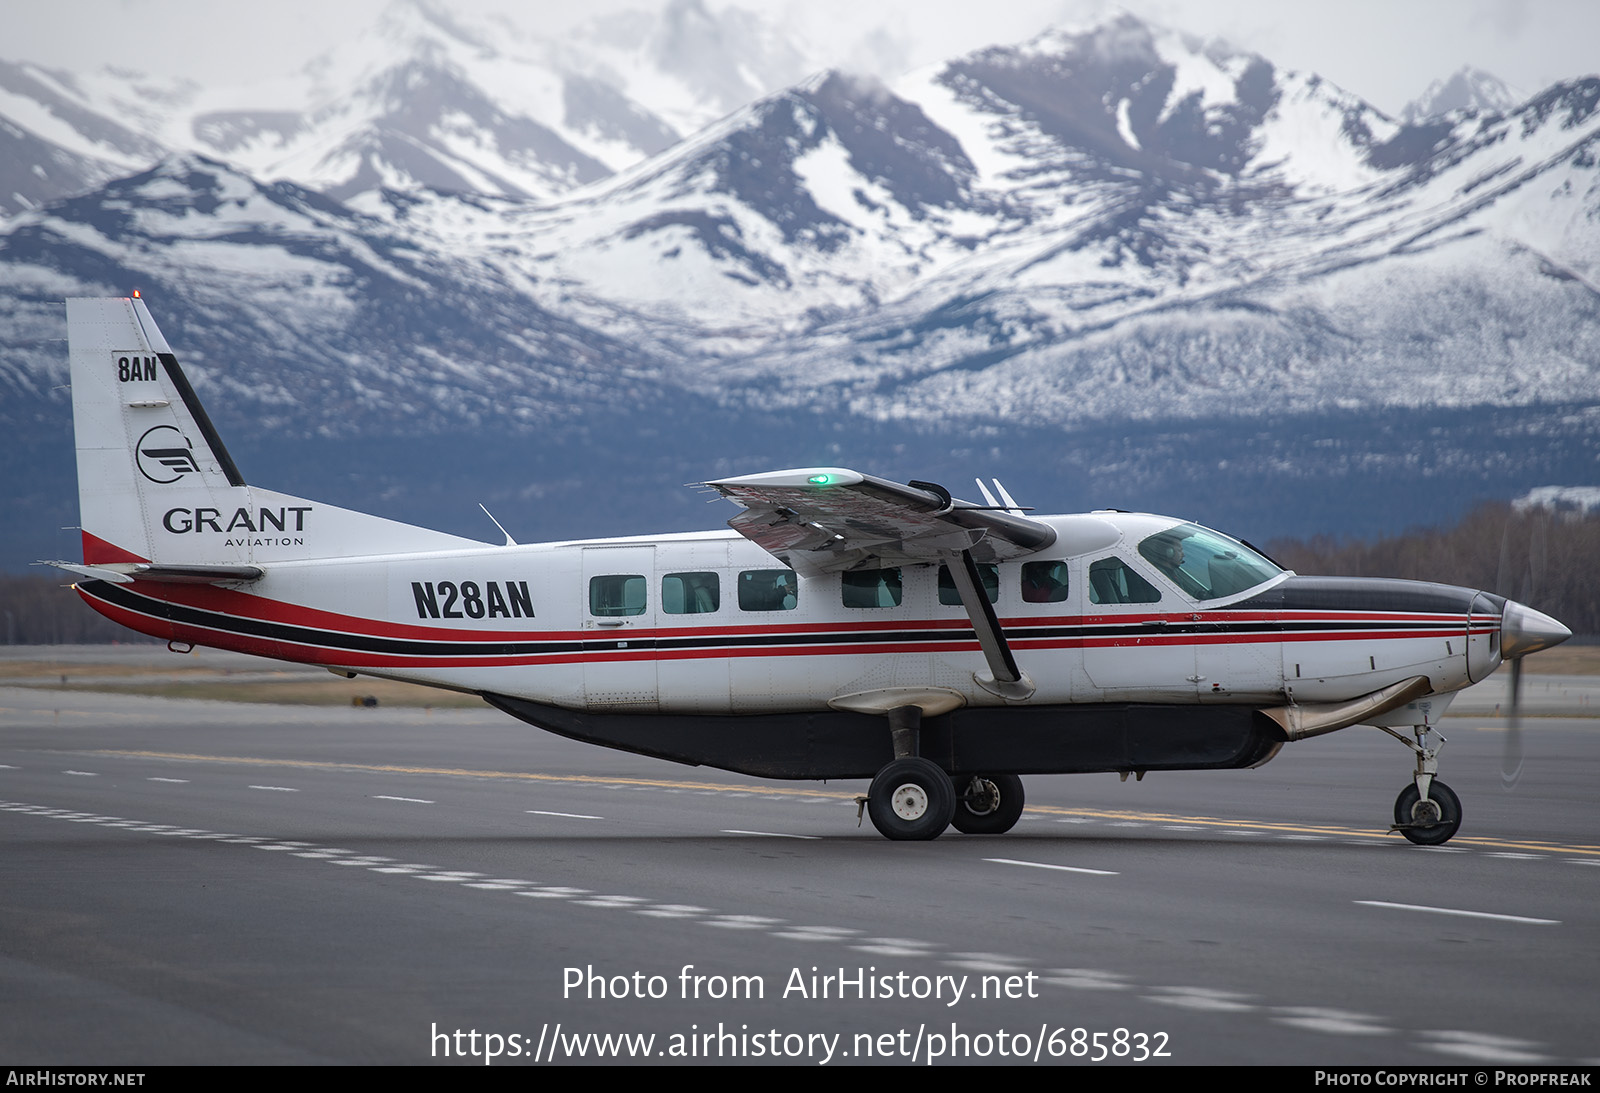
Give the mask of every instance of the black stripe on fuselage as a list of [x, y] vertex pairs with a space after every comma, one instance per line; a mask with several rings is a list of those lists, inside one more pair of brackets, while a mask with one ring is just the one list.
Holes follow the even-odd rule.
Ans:
[[[420, 639], [376, 636], [252, 618], [178, 604], [105, 582], [81, 582], [80, 591], [128, 611], [178, 624], [273, 641], [374, 654], [427, 657], [537, 656], [614, 653], [625, 649], [627, 653], [787, 647], [819, 649], [838, 646], [903, 645], [977, 641], [971, 629], [842, 630], [819, 632], [645, 637], [610, 633], [585, 640], [544, 640]], [[1327, 633], [1335, 639], [1346, 632], [1352, 636], [1376, 630], [1417, 634], [1458, 634], [1467, 624], [1462, 616], [1430, 620], [1184, 622], [1161, 625], [1139, 623], [1087, 626], [1014, 624], [1006, 628], [1010, 637], [1018, 641], [1124, 639], [1258, 635], [1269, 640], [1297, 633]]]
[[1470, 589], [1426, 582], [1392, 579], [1294, 576], [1248, 600], [1228, 605], [1228, 610], [1311, 611], [1353, 611], [1468, 615], [1477, 592]]
[[124, 609], [171, 622], [269, 640], [354, 651], [413, 656], [507, 656], [581, 652], [591, 643], [546, 641], [542, 642], [427, 641], [384, 637], [313, 628], [210, 611], [152, 598], [106, 582], [85, 582], [78, 585], [80, 591]]

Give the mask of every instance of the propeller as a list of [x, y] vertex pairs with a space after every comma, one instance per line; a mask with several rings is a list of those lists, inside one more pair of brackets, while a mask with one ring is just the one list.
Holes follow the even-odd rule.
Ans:
[[1520, 699], [1523, 659], [1528, 654], [1557, 645], [1571, 637], [1571, 630], [1553, 618], [1513, 600], [1507, 600], [1502, 610], [1501, 631], [1501, 658], [1510, 662], [1509, 699], [1510, 713], [1503, 757], [1502, 778], [1507, 789], [1514, 787], [1522, 770], [1522, 745], [1520, 737]]
[[1523, 757], [1520, 720], [1520, 694], [1523, 663], [1520, 657], [1512, 660], [1510, 664], [1509, 687], [1509, 715], [1502, 759], [1502, 783], [1506, 790], [1514, 789], [1522, 773]]
[[[1508, 704], [1509, 713], [1502, 760], [1502, 780], [1505, 790], [1513, 789], [1521, 776], [1523, 762], [1520, 716], [1523, 659], [1526, 655], [1559, 644], [1571, 636], [1571, 630], [1553, 618], [1508, 598], [1502, 612], [1501, 657], [1510, 664]], [[1535, 519], [1531, 525], [1519, 597], [1523, 602], [1535, 598], [1543, 581], [1547, 552], [1544, 521]], [[1502, 534], [1498, 587], [1506, 589], [1511, 523], [1508, 519]]]

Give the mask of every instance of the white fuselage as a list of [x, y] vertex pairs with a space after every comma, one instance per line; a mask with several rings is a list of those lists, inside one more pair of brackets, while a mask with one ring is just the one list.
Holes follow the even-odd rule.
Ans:
[[[841, 574], [779, 578], [782, 598], [744, 597], [753, 578], [770, 583], [783, 565], [737, 533], [719, 532], [276, 563], [258, 581], [237, 587], [132, 585], [178, 605], [171, 622], [121, 620], [160, 636], [450, 688], [502, 694], [575, 710], [648, 713], [746, 714], [822, 710], [843, 696], [888, 693], [947, 695], [954, 705], [1004, 705], [1004, 700], [977, 684], [985, 663], [963, 607], [949, 591], [941, 598], [938, 565], [898, 567], [899, 605], [849, 606]], [[1427, 675], [1436, 694], [1469, 684], [1468, 645], [1489, 643], [1464, 613], [1381, 610], [1381, 604], [1342, 611], [1275, 611], [1236, 607], [1291, 578], [1287, 573], [1225, 600], [1197, 603], [1133, 548], [1140, 538], [1177, 522], [1145, 514], [1094, 514], [1122, 531], [1119, 542], [1062, 559], [1067, 587], [1051, 602], [1030, 602], [1023, 592], [1023, 562], [999, 563], [995, 610], [1020, 666], [1037, 686], [1031, 704], [1129, 702], [1267, 704], [1341, 701], [1416, 675]], [[1113, 556], [1160, 592], [1157, 603], [1095, 603], [1087, 567]]]

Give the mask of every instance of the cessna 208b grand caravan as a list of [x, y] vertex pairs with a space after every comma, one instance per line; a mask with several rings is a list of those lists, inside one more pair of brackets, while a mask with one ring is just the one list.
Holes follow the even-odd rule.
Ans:
[[1285, 743], [1359, 724], [1381, 727], [1414, 751], [1415, 773], [1396, 801], [1393, 826], [1414, 843], [1442, 844], [1459, 828], [1461, 805], [1437, 773], [1437, 722], [1453, 695], [1500, 665], [1571, 636], [1557, 620], [1490, 593], [1426, 582], [1298, 577], [1233, 538], [1182, 520], [1116, 511], [1027, 516], [1002, 489], [973, 505], [926, 481], [901, 484], [836, 467], [776, 471], [704, 483], [743, 508], [724, 531], [497, 547], [267, 490], [243, 479], [141, 299], [67, 301], [84, 562], [54, 564], [77, 575], [80, 596], [110, 619], [178, 646], [198, 644], [478, 694], [505, 712], [560, 735], [665, 759], [778, 779], [872, 778], [865, 806], [876, 828], [893, 840], [1008, 831], [1023, 810], [1022, 774], [1249, 768], [1269, 761]]

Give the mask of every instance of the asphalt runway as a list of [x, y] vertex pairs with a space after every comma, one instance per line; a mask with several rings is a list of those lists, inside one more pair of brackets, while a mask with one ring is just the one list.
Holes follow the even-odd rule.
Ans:
[[[1464, 827], [1447, 847], [1421, 850], [1386, 832], [1395, 794], [1410, 780], [1411, 753], [1379, 731], [1358, 728], [1293, 745], [1259, 771], [1028, 778], [1029, 810], [1012, 834], [895, 845], [858, 822], [854, 797], [866, 784], [773, 783], [605, 751], [544, 734], [493, 711], [256, 706], [0, 687], [0, 1057], [12, 1064], [332, 1063], [779, 1062], [819, 1065], [948, 1062], [1380, 1064], [1594, 1063], [1600, 972], [1600, 735], [1596, 718], [1546, 715], [1525, 720], [1527, 764], [1514, 791], [1501, 787], [1502, 726], [1490, 695], [1445, 721], [1441, 774], [1463, 801]], [[1595, 681], [1572, 679], [1555, 708], [1586, 710]]]

